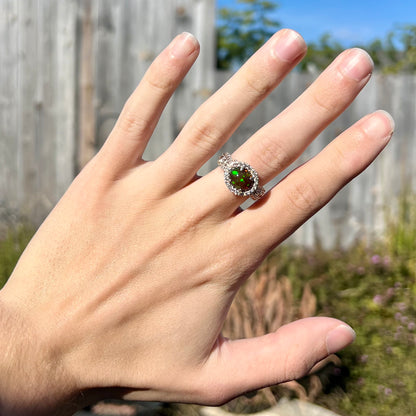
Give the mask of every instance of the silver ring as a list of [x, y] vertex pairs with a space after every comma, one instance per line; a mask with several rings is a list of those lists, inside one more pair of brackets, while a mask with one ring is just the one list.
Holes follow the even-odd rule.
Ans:
[[223, 169], [225, 184], [230, 191], [237, 196], [250, 197], [254, 200], [260, 199], [265, 193], [265, 189], [259, 185], [259, 178], [257, 172], [247, 163], [235, 160], [232, 159], [229, 153], [223, 153], [218, 161], [218, 165]]

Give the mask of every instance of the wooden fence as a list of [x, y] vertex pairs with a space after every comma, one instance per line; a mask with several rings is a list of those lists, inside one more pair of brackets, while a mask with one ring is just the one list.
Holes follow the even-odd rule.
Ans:
[[[214, 49], [215, 45], [215, 0], [0, 0], [0, 216], [4, 222], [16, 213], [24, 215], [37, 225], [54, 205], [79, 170], [103, 143], [121, 110], [123, 104], [156, 54], [177, 34], [185, 30], [194, 33], [201, 42], [202, 51], [197, 63], [168, 105], [145, 156], [153, 159], [168, 146], [189, 116], [230, 74], [215, 73]], [[407, 185], [416, 191], [416, 165], [415, 112], [416, 77], [403, 75], [385, 77], [376, 73], [369, 85], [351, 107], [318, 138], [300, 159], [300, 164], [315, 154], [336, 135], [363, 115], [378, 108], [384, 108], [395, 116], [397, 131], [391, 144], [374, 165], [347, 187], [320, 213], [292, 237], [298, 243], [310, 245], [318, 238], [328, 247], [340, 241], [347, 246], [357, 237], [378, 235], [383, 231], [386, 209]], [[296, 73], [291, 74], [275, 92], [251, 114], [225, 147], [231, 152], [258, 128], [284, 108], [312, 82], [315, 75]], [[203, 174], [216, 165], [215, 157], [202, 170]]]
[[[123, 104], [138, 82], [151, 61], [177, 33], [189, 30], [199, 38], [202, 48], [200, 59], [180, 89], [181, 102], [191, 107], [196, 105], [214, 88], [214, 33], [215, 3], [210, 0], [0, 0], [0, 204], [4, 218], [17, 210], [36, 223], [40, 222], [66, 189], [76, 173], [101, 145], [115, 121]], [[167, 147], [182, 121], [175, 119], [173, 100], [168, 106], [156, 133], [158, 146]], [[147, 157], [153, 157], [159, 150], [149, 149]]]
[[[416, 77], [412, 75], [384, 76], [376, 73], [362, 92], [349, 108], [316, 139], [292, 167], [281, 174], [270, 186], [282, 179], [290, 170], [311, 158], [341, 132], [367, 113], [380, 109], [384, 109], [392, 114], [396, 123], [395, 133], [391, 142], [371, 166], [348, 185], [324, 208], [298, 230], [291, 239], [298, 244], [312, 246], [318, 239], [325, 247], [332, 247], [339, 244], [349, 246], [359, 238], [373, 239], [381, 237], [385, 230], [387, 216], [397, 212], [398, 201], [404, 192], [416, 192]], [[284, 81], [248, 118], [225, 147], [229, 151], [233, 150], [257, 129], [281, 111], [313, 82], [315, 75], [300, 73], [292, 73]]]

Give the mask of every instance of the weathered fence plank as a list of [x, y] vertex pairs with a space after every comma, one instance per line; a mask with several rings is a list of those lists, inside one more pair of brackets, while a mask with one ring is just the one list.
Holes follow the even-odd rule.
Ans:
[[[201, 42], [201, 56], [166, 108], [145, 155], [149, 159], [156, 157], [167, 148], [194, 110], [231, 75], [215, 72], [215, 5], [213, 0], [35, 0], [0, 0], [0, 217], [18, 211], [36, 224], [40, 222], [63, 193], [78, 170], [102, 144], [111, 130], [125, 102], [154, 58], [176, 34], [186, 30], [195, 34]], [[319, 238], [326, 247], [340, 242], [350, 244], [359, 236], [380, 235], [385, 225], [385, 209], [406, 186], [416, 190], [416, 102], [416, 77], [408, 75], [386, 76], [375, 74], [366, 89], [344, 114], [331, 125], [306, 151], [294, 165], [295, 167], [317, 154], [330, 140], [366, 113], [382, 107], [394, 115], [397, 125], [395, 138], [376, 163], [344, 189], [326, 208], [294, 235], [293, 241], [310, 246]], [[246, 120], [223, 149], [232, 152], [254, 132], [281, 111], [314, 81], [315, 75], [294, 72]], [[215, 156], [201, 170], [202, 175], [217, 165]], [[289, 168], [277, 178], [274, 184], [289, 173]]]
[[16, 139], [17, 135], [17, 123], [18, 83], [18, 73], [16, 69], [16, 64], [19, 55], [17, 42], [18, 36], [18, 3], [12, 0], [3, 1], [3, 8], [0, 20], [0, 32], [1, 40], [0, 57], [1, 61], [0, 68], [0, 163], [1, 169], [0, 182], [1, 196], [8, 199], [11, 206], [18, 206], [18, 200], [17, 190], [19, 189], [18, 182], [18, 169], [17, 158], [19, 153]]
[[[35, 223], [39, 223], [53, 206], [68, 186], [76, 173], [102, 144], [114, 124], [126, 99], [131, 93], [156, 55], [181, 31], [186, 30], [199, 34], [206, 45], [211, 36], [210, 47], [201, 52], [201, 61], [206, 65], [193, 72], [180, 89], [190, 98], [191, 106], [195, 104], [195, 88], [210, 91], [213, 87], [213, 58], [212, 53], [215, 4], [212, 0], [65, 0], [59, 2], [52, 0], [0, 0], [0, 32], [1, 38], [0, 61], [0, 214], [4, 220], [6, 213], [18, 211]], [[168, 104], [155, 133], [157, 146], [149, 148], [146, 157], [153, 158], [170, 144], [178, 130], [178, 123], [173, 100]], [[205, 28], [195, 27], [202, 22]]]

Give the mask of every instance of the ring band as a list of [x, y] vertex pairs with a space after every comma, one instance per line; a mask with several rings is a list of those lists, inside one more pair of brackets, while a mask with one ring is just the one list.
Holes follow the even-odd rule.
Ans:
[[259, 178], [257, 172], [249, 164], [232, 159], [230, 153], [223, 153], [218, 161], [218, 165], [223, 169], [225, 183], [228, 189], [234, 194], [238, 196], [248, 196], [255, 200], [260, 199], [265, 193], [265, 189], [259, 185]]

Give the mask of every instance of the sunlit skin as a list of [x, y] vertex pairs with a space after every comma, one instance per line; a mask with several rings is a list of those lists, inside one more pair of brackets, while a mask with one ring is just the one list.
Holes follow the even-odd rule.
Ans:
[[[343, 186], [367, 167], [387, 144], [393, 132], [393, 123], [389, 115], [381, 111], [365, 116], [345, 131], [310, 161], [294, 171], [246, 211], [239, 208], [245, 198], [233, 194], [224, 184], [224, 173], [219, 167], [200, 179], [196, 175], [201, 166], [218, 151], [244, 119], [304, 56], [306, 49], [303, 39], [295, 32], [285, 29], [275, 35], [216, 93], [195, 112], [168, 150], [154, 161], [146, 162], [141, 158], [165, 105], [198, 56], [200, 46], [190, 34], [179, 35], [155, 60], [125, 105], [119, 119], [103, 147], [78, 176], [33, 238], [0, 295], [0, 322], [4, 336], [0, 340], [0, 415], [67, 415], [99, 398], [124, 397], [141, 400], [187, 402], [218, 405], [245, 392], [304, 376], [317, 362], [353, 342], [354, 334], [351, 328], [337, 319], [320, 317], [293, 322], [266, 336], [244, 340], [230, 340], [222, 337], [221, 330], [231, 303], [241, 285], [272, 250], [334, 196]], [[373, 66], [367, 54], [356, 48], [341, 54], [299, 98], [235, 150], [231, 158], [251, 164], [258, 173], [262, 186], [290, 165], [325, 127], [347, 108], [370, 78]], [[170, 172], [161, 181], [159, 172]]]

